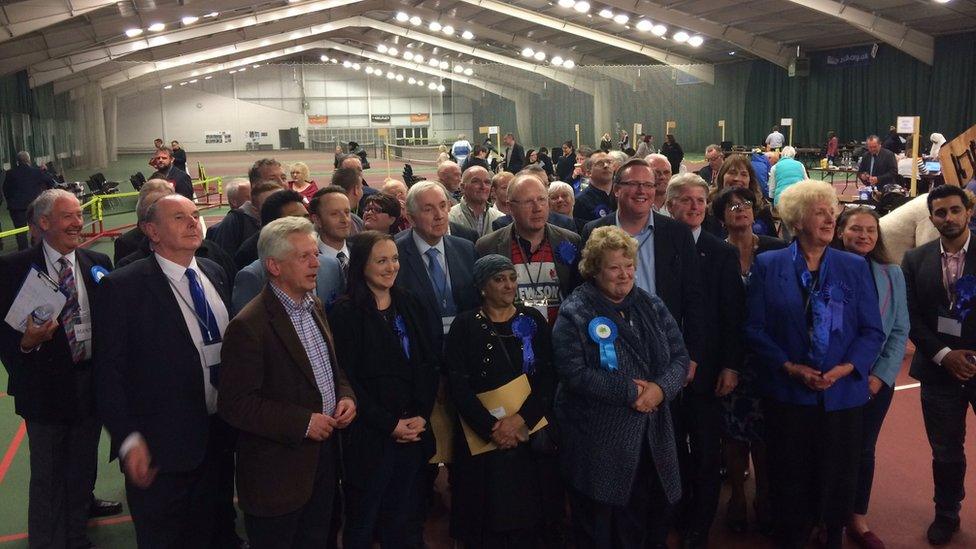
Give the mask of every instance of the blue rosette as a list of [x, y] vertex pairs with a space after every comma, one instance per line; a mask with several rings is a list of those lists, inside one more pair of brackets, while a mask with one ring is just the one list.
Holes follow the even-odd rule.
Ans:
[[591, 339], [599, 346], [601, 366], [608, 371], [614, 371], [618, 369], [618, 364], [617, 357], [614, 346], [614, 342], [618, 335], [618, 329], [615, 323], [606, 317], [601, 316], [593, 319], [588, 326], [588, 333]]
[[534, 373], [536, 360], [532, 343], [532, 339], [536, 333], [537, 329], [537, 325], [534, 319], [524, 314], [520, 314], [512, 321], [512, 330], [514, 335], [522, 340], [523, 364], [523, 373], [530, 375]]
[[575, 265], [579, 258], [579, 250], [574, 244], [567, 240], [563, 240], [556, 248], [556, 258], [561, 262], [567, 265]]
[[972, 275], [966, 275], [957, 280], [955, 286], [955, 290], [954, 311], [960, 322], [964, 321], [973, 308], [976, 303], [976, 276]]
[[851, 301], [853, 292], [846, 284], [839, 282], [828, 286], [822, 291], [827, 304], [830, 322], [830, 331], [838, 332], [843, 330], [843, 324], [844, 306]]
[[394, 320], [394, 329], [398, 337], [399, 337], [404, 354], [409, 361], [410, 358], [410, 348], [409, 350], [410, 343], [409, 336], [402, 315], [398, 314]]
[[96, 265], [91, 268], [91, 275], [93, 279], [96, 283], [100, 283], [101, 279], [108, 274], [108, 270], [102, 266]]

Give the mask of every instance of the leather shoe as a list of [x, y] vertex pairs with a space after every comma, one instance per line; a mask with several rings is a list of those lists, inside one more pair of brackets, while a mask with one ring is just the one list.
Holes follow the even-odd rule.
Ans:
[[960, 522], [959, 518], [951, 518], [939, 515], [937, 515], [928, 529], [927, 536], [929, 543], [937, 546], [946, 544], [950, 542], [954, 534], [959, 530]]
[[122, 503], [117, 501], [102, 500], [97, 498], [94, 498], [90, 506], [89, 513], [89, 518], [98, 518], [111, 516], [119, 514], [122, 512]]
[[862, 534], [857, 532], [851, 528], [847, 528], [848, 537], [863, 549], [886, 549], [884, 544], [872, 531], [867, 531]]

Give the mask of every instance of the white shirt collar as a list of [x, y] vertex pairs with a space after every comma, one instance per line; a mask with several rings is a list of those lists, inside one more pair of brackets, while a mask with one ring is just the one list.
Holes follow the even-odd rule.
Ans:
[[346, 241], [343, 241], [343, 245], [341, 249], [337, 249], [327, 244], [320, 239], [318, 248], [321, 255], [335, 258], [340, 252], [344, 253], [347, 260], [350, 256], [350, 255]]
[[[968, 249], [972, 236], [972, 231], [970, 230], [965, 243], [961, 249], [964, 255], [968, 253]], [[941, 238], [940, 239], [940, 252], [945, 255], [946, 251], [942, 243]]]
[[702, 231], [702, 227], [700, 226], [692, 230], [693, 237], [696, 244]]
[[63, 257], [67, 259], [73, 270], [76, 270], [75, 253], [75, 249], [66, 254], [62, 254], [51, 246], [49, 244], [46, 240], [43, 240], [43, 251], [47, 260], [57, 269], [60, 270], [59, 260]]
[[203, 275], [197, 264], [195, 257], [191, 260], [189, 267], [185, 267], [167, 259], [156, 253], [154, 255], [159, 265], [165, 276], [171, 280], [175, 284], [181, 282], [185, 275], [187, 269], [192, 269], [200, 275]]
[[424, 256], [429, 248], [436, 248], [440, 253], [443, 258], [445, 256], [444, 239], [442, 238], [433, 246], [429, 244], [418, 234], [416, 230], [412, 230], [412, 237], [416, 245], [421, 256]]

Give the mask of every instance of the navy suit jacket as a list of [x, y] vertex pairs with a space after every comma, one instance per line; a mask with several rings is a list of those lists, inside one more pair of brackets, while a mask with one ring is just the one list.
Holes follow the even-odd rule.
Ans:
[[53, 179], [36, 167], [18, 164], [6, 172], [3, 185], [3, 194], [7, 201], [7, 208], [11, 210], [25, 210], [33, 200], [45, 190], [53, 187], [55, 183]]
[[[193, 342], [177, 300], [155, 256], [150, 256], [115, 271], [102, 279], [94, 308], [94, 335], [96, 396], [99, 415], [112, 438], [111, 455], [115, 458], [120, 444], [132, 433], [139, 432], [146, 441], [155, 466], [164, 472], [184, 472], [196, 469], [203, 460], [210, 435], [210, 423], [205, 401], [203, 372], [198, 351]], [[229, 312], [229, 286], [222, 268], [207, 259], [197, 258], [197, 264], [219, 293]]]
[[746, 340], [755, 353], [755, 363], [767, 394], [781, 403], [814, 406], [821, 394], [789, 376], [783, 366], [787, 361], [806, 365], [825, 373], [838, 364], [853, 363], [855, 370], [822, 393], [825, 409], [830, 412], [864, 405], [868, 399], [868, 375], [881, 350], [885, 337], [883, 330], [877, 293], [867, 261], [858, 255], [827, 247], [821, 266], [821, 288], [839, 288], [844, 295], [842, 323], [840, 330], [831, 330], [827, 352], [819, 363], [813, 365], [810, 358], [810, 338], [805, 310], [805, 298], [793, 259], [795, 244], [783, 249], [766, 252], [756, 256], [747, 292]]
[[[409, 291], [418, 298], [424, 309], [430, 341], [434, 342], [436, 350], [442, 349], [444, 336], [438, 301], [426, 267], [426, 261], [421, 255], [413, 239], [413, 228], [398, 234], [395, 240], [398, 250], [401, 269], [396, 280], [396, 285]], [[473, 277], [473, 268], [476, 258], [475, 247], [469, 240], [447, 234], [444, 238], [445, 253], [452, 292], [458, 313], [477, 307], [480, 303], [478, 291], [475, 287]]]
[[[259, 295], [266, 285], [267, 276], [260, 258], [237, 272], [234, 282], [232, 296], [230, 314], [233, 319], [249, 302]], [[345, 282], [340, 263], [336, 258], [323, 256], [318, 257], [320, 264], [317, 272], [316, 289], [316, 294], [326, 309], [330, 307], [337, 297], [344, 292]]]

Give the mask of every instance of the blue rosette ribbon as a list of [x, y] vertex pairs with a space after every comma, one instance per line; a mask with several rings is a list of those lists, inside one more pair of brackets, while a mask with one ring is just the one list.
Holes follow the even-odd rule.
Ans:
[[410, 358], [410, 352], [409, 348], [410, 344], [409, 336], [402, 315], [398, 314], [394, 320], [394, 328], [398, 337], [399, 337], [404, 354], [409, 361]]
[[108, 274], [108, 270], [102, 266], [96, 265], [91, 268], [91, 274], [93, 279], [96, 283], [100, 283], [101, 279]]
[[976, 303], [976, 276], [972, 275], [966, 275], [957, 280], [954, 288], [955, 292], [955, 297], [953, 309], [960, 322], [964, 321], [973, 308]]
[[573, 265], [578, 261], [579, 255], [578, 248], [573, 244], [567, 240], [563, 240], [556, 248], [556, 257], [563, 263], [569, 265]]
[[616, 324], [606, 317], [601, 316], [593, 319], [588, 326], [588, 333], [591, 339], [599, 346], [601, 366], [608, 371], [614, 371], [618, 369], [618, 364], [617, 357], [614, 346], [614, 342], [618, 335], [618, 330]]
[[830, 321], [830, 331], [835, 332], [839, 332], [843, 330], [843, 325], [844, 305], [850, 301], [851, 291], [847, 286], [841, 283], [838, 283], [824, 289]]
[[536, 333], [537, 327], [535, 320], [528, 316], [521, 314], [512, 322], [512, 330], [514, 335], [522, 340], [523, 366], [523, 373], [530, 375], [534, 373], [536, 360], [532, 343], [532, 339]]

